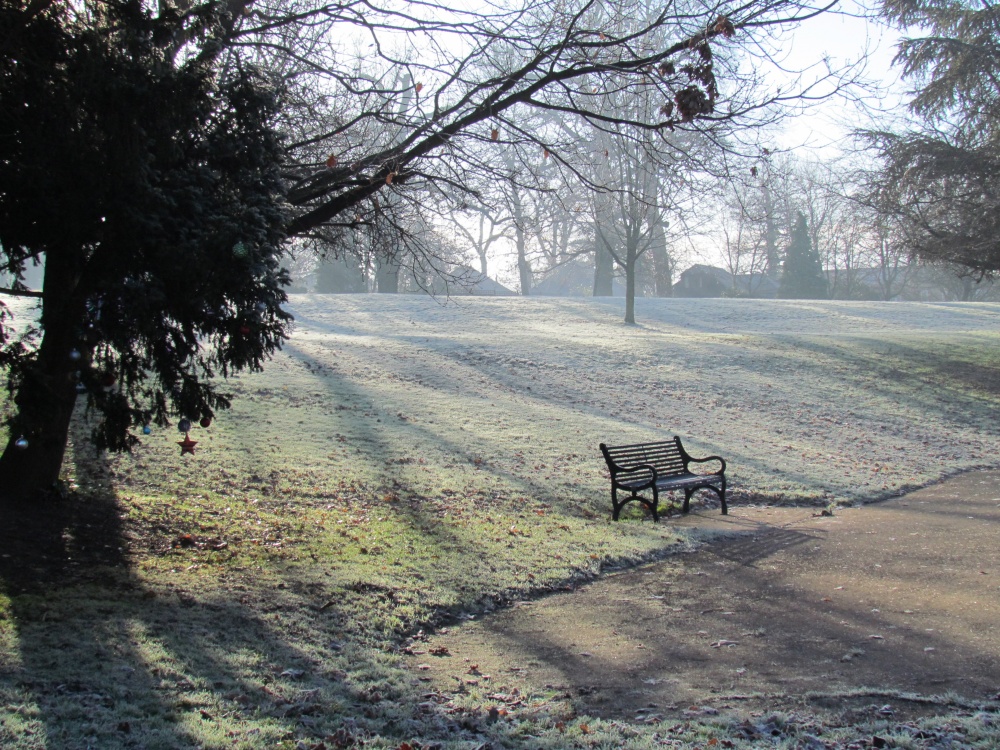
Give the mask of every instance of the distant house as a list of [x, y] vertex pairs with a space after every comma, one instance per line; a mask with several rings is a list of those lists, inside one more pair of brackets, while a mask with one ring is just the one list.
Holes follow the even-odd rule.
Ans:
[[[594, 263], [577, 260], [564, 263], [551, 270], [532, 287], [530, 292], [530, 296], [581, 297], [587, 297], [592, 296], [594, 283]], [[625, 289], [617, 278], [613, 280], [613, 296], [623, 297]]]
[[488, 276], [468, 266], [458, 265], [453, 268], [444, 280], [436, 279], [434, 286], [435, 293], [446, 293], [452, 296], [514, 296], [516, 293]]
[[734, 275], [722, 268], [701, 264], [696, 264], [682, 272], [678, 280], [673, 286], [673, 294], [677, 297], [712, 297], [735, 296], [772, 299], [776, 297], [779, 285], [777, 280], [763, 273], [745, 274]]

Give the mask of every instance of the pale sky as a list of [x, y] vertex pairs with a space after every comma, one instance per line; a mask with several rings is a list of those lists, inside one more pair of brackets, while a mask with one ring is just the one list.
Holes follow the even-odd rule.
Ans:
[[884, 87], [885, 97], [881, 100], [873, 93], [865, 95], [863, 107], [839, 97], [834, 97], [813, 108], [812, 112], [791, 118], [786, 125], [780, 145], [786, 148], [808, 147], [823, 155], [834, 155], [839, 149], [837, 145], [853, 128], [867, 125], [869, 118], [878, 117], [877, 107], [898, 108], [905, 101], [903, 84], [899, 81], [897, 71], [891, 64], [900, 33], [882, 24], [852, 15], [857, 4], [848, 2], [841, 5], [842, 12], [827, 13], [802, 23], [792, 36], [786, 66], [792, 69], [805, 69], [828, 56], [833, 65], [859, 60], [867, 55], [865, 78]]

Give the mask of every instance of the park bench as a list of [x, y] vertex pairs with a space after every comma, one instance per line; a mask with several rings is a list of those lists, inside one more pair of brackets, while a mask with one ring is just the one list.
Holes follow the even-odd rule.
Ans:
[[[649, 509], [654, 521], [658, 521], [659, 492], [683, 490], [685, 495], [682, 511], [688, 513], [691, 495], [701, 488], [713, 491], [720, 499], [723, 516], [728, 513], [726, 498], [725, 460], [718, 456], [711, 456], [704, 458], [693, 458], [684, 450], [679, 437], [675, 436], [672, 440], [612, 447], [601, 442], [600, 448], [605, 458], [611, 477], [611, 490], [614, 521], [618, 519], [622, 509], [628, 502], [639, 501]], [[704, 474], [693, 473], [689, 469], [690, 463], [702, 463], [717, 460], [721, 466], [716, 472]], [[618, 495], [619, 489], [630, 494], [620, 501]], [[651, 491], [652, 500], [639, 493]]]

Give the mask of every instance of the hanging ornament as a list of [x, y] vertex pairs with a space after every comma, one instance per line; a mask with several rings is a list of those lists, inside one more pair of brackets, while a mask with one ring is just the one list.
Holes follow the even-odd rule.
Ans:
[[185, 434], [184, 440], [176, 442], [181, 448], [181, 456], [188, 453], [194, 455], [197, 442], [190, 439], [189, 435]]
[[233, 247], [233, 253], [235, 257], [239, 258], [243, 258], [247, 257], [249, 251], [244, 243], [238, 241]]
[[256, 308], [258, 312], [263, 313], [267, 311], [267, 304], [262, 301], [257, 303]]
[[240, 326], [239, 333], [243, 336], [248, 336], [251, 332], [251, 328], [245, 324]]
[[14, 444], [15, 448], [19, 450], [26, 450], [29, 446], [29, 441], [22, 436], [17, 439]]
[[191, 430], [192, 426], [191, 421], [186, 418], [182, 418], [178, 423], [178, 429], [180, 432], [187, 433]]
[[70, 360], [74, 362], [78, 361], [82, 358], [82, 354], [79, 350], [74, 348], [70, 351], [69, 356]]
[[212, 417], [207, 415], [202, 417], [199, 423], [202, 428], [207, 428], [211, 425]]
[[142, 431], [144, 435], [150, 435], [152, 430], [149, 424], [143, 426]]

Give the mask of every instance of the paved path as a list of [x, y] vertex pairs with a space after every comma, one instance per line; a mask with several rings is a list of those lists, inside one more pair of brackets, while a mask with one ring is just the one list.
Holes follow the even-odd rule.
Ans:
[[440, 686], [480, 677], [467, 674], [472, 663], [498, 687], [518, 685], [525, 690], [564, 689], [578, 709], [606, 716], [632, 715], [639, 709], [679, 714], [692, 705], [777, 707], [805, 703], [843, 707], [850, 692], [862, 692], [861, 702], [885, 704], [895, 689], [930, 696], [953, 692], [974, 702], [994, 697], [1000, 688], [1000, 473], [974, 472], [884, 503], [840, 510], [832, 517], [817, 516], [815, 509], [734, 507], [726, 518], [708, 510], [668, 522], [712, 541], [693, 553], [601, 579], [577, 591], [528, 603], [435, 636], [428, 648], [447, 646], [450, 657], [417, 657]]

